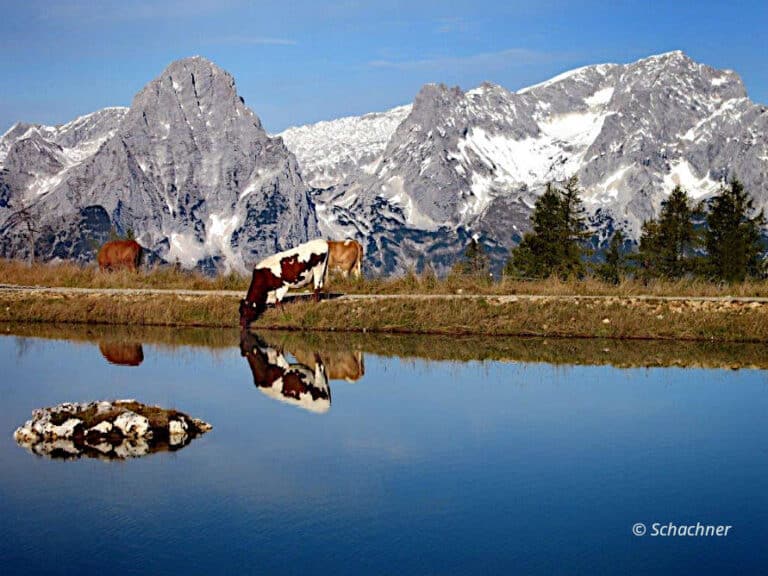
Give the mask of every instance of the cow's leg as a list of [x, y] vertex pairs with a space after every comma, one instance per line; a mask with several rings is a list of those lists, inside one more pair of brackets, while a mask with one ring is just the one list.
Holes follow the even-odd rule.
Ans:
[[323, 286], [324, 282], [325, 268], [317, 267], [313, 271], [314, 299], [315, 303], [320, 301], [320, 292]]
[[280, 309], [284, 314], [284, 309], [282, 301], [291, 286], [285, 285], [275, 290], [275, 303], [276, 307]]

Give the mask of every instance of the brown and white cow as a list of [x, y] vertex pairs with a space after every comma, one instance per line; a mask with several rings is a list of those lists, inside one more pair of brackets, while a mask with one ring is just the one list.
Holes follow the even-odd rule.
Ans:
[[240, 343], [241, 355], [247, 359], [253, 377], [254, 385], [263, 393], [273, 399], [316, 413], [324, 413], [329, 410], [331, 403], [331, 393], [324, 365], [318, 355], [314, 359], [314, 366], [310, 367], [300, 363], [289, 363], [284, 354], [280, 351], [267, 345], [255, 334], [242, 330]]
[[252, 279], [245, 299], [240, 302], [240, 317], [241, 327], [245, 328], [262, 313], [269, 302], [279, 306], [289, 289], [301, 287], [313, 282], [316, 302], [319, 298], [319, 291], [322, 287], [327, 269], [329, 249], [328, 242], [322, 239], [316, 239], [268, 257], [258, 263], [253, 270]]
[[328, 241], [329, 249], [329, 260], [328, 267], [330, 271], [339, 270], [345, 279], [352, 273], [355, 278], [360, 278], [362, 274], [361, 270], [363, 255], [363, 248], [361, 244], [355, 240], [348, 239], [344, 241]]

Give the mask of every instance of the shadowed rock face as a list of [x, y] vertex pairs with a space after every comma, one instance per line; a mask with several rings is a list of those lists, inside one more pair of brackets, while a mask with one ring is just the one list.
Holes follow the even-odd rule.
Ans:
[[127, 458], [144, 456], [159, 451], [174, 451], [186, 446], [195, 438], [212, 429], [210, 424], [177, 411], [142, 404], [132, 400], [120, 400], [115, 402], [65, 403], [53, 407], [33, 410], [33, 418], [14, 431], [14, 438], [18, 444], [34, 454], [58, 459], [76, 459], [83, 456], [109, 460], [123, 460]]
[[[217, 261], [221, 266], [243, 270], [257, 259], [317, 236], [316, 218], [295, 159], [279, 138], [269, 138], [256, 115], [238, 97], [233, 77], [202, 57], [195, 57], [174, 62], [135, 97], [130, 109], [114, 117], [97, 149], [81, 153], [78, 162], [62, 153], [60, 144], [46, 139], [48, 132], [39, 130], [19, 135], [18, 127], [4, 137], [0, 150], [8, 149], [0, 182], [5, 185], [11, 202], [26, 202], [39, 224], [38, 256], [47, 259], [56, 255], [84, 260], [92, 259], [94, 251], [73, 245], [71, 231], [58, 238], [62, 219], [69, 222], [86, 206], [100, 206], [107, 214], [110, 222], [120, 233], [131, 229], [141, 244], [165, 259], [191, 268], [202, 261]], [[1, 255], [22, 256], [29, 248], [21, 226], [10, 210], [0, 210]], [[107, 238], [95, 237], [96, 247]]]

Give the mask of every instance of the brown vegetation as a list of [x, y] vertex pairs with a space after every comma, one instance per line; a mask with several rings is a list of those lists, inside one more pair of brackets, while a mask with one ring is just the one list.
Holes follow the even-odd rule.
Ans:
[[[458, 293], [492, 295], [534, 294], [541, 295], [595, 295], [628, 297], [641, 295], [662, 296], [723, 296], [768, 297], [768, 280], [754, 280], [730, 284], [718, 284], [699, 279], [659, 280], [645, 281], [626, 279], [617, 285], [606, 283], [594, 278], [579, 280], [561, 280], [555, 277], [541, 280], [522, 280], [505, 277], [501, 281], [458, 274], [452, 274], [441, 280], [428, 271], [422, 274], [409, 273], [399, 277], [358, 279], [332, 275], [326, 283], [325, 292], [357, 294], [454, 294]], [[236, 290], [245, 294], [251, 280], [250, 275], [229, 274], [210, 278], [199, 273], [186, 271], [167, 266], [143, 270], [138, 274], [122, 271], [109, 274], [102, 273], [94, 266], [82, 266], [72, 263], [29, 264], [21, 261], [0, 259], [0, 277], [4, 284], [31, 286], [103, 288], [153, 288], [199, 290]]]

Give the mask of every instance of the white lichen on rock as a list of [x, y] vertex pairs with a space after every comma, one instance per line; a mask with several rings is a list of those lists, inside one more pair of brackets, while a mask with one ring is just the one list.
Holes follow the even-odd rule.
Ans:
[[106, 460], [137, 457], [163, 450], [175, 450], [184, 446], [194, 438], [212, 429], [210, 424], [177, 411], [141, 404], [134, 399], [109, 402], [65, 403], [53, 407], [33, 410], [33, 418], [14, 431], [14, 438], [18, 444], [35, 454], [55, 458], [77, 458], [84, 455]]
[[124, 436], [139, 437], [143, 437], [150, 428], [149, 420], [145, 417], [139, 415], [131, 411], [126, 411], [118, 416], [113, 422], [113, 426], [121, 430]]

